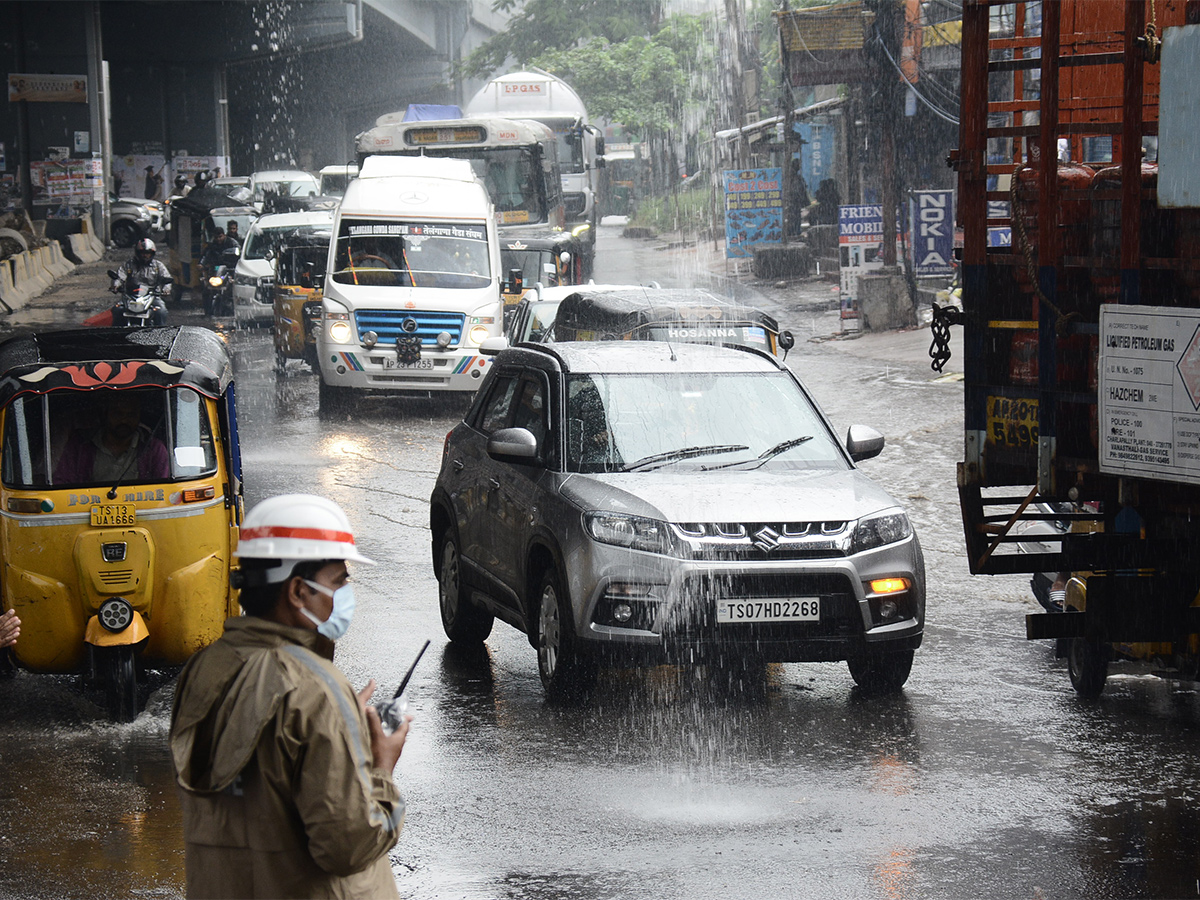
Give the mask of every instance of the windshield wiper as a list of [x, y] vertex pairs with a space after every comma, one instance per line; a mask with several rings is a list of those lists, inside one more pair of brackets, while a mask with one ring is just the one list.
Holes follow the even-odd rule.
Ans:
[[623, 471], [630, 472], [658, 463], [664, 463], [702, 456], [741, 451], [749, 449], [748, 445], [724, 444], [718, 444], [683, 448], [647, 456], [625, 466]]
[[753, 459], [736, 461], [702, 468], [706, 471], [720, 469], [744, 464], [753, 463], [752, 470], [760, 467], [773, 458], [787, 451], [812, 440], [813, 435], [807, 435], [783, 441], [766, 450]]

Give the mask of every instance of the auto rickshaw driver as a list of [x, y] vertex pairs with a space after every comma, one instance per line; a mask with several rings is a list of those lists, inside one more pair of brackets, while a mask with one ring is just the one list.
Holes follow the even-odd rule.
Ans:
[[141, 404], [137, 395], [130, 391], [106, 391], [101, 404], [98, 424], [94, 429], [74, 429], [54, 470], [54, 481], [58, 484], [96, 483], [115, 484], [126, 479], [161, 480], [171, 476], [167, 447], [141, 423]]

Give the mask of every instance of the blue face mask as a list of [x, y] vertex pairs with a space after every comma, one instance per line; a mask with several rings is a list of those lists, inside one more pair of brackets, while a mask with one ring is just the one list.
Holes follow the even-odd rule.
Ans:
[[328, 619], [322, 622], [306, 607], [301, 607], [301, 612], [316, 625], [318, 633], [335, 642], [345, 634], [352, 620], [356, 603], [352, 584], [346, 584], [334, 591], [325, 586], [304, 578], [305, 584], [333, 599], [333, 607]]

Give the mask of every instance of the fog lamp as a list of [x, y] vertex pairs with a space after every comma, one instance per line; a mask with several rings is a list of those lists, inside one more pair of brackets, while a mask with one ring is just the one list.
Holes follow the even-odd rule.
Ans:
[[489, 337], [489, 332], [487, 327], [482, 325], [475, 325], [470, 328], [469, 336], [472, 343], [477, 345]]
[[105, 601], [100, 607], [98, 612], [100, 624], [107, 630], [115, 633], [120, 632], [127, 628], [133, 621], [133, 608], [124, 598], [116, 597]]
[[374, 348], [378, 340], [378, 336], [376, 332], [372, 331], [367, 331], [362, 337], [362, 344], [368, 349]]
[[350, 341], [352, 334], [349, 323], [344, 321], [334, 321], [328, 325], [328, 335], [331, 341], [338, 343], [347, 343]]
[[446, 331], [442, 331], [437, 335], [436, 342], [438, 347], [443, 350], [447, 348], [451, 345], [453, 339], [451, 334]]
[[898, 613], [898, 607], [895, 601], [889, 599], [881, 602], [879, 608], [879, 613], [882, 620], [887, 620], [894, 619]]
[[612, 607], [612, 617], [615, 622], [623, 624], [629, 622], [633, 614], [632, 606], [629, 603], [619, 602]]
[[891, 578], [874, 579], [870, 583], [870, 590], [876, 594], [887, 594], [903, 592], [909, 590], [909, 581], [904, 578], [895, 577]]

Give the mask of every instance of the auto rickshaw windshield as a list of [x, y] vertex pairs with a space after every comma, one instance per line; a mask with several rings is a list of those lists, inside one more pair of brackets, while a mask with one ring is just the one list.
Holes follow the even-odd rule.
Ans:
[[33, 489], [163, 483], [204, 477], [216, 473], [217, 458], [208, 406], [201, 394], [185, 385], [168, 389], [152, 388], [88, 391], [58, 390], [43, 394], [23, 394], [13, 399], [4, 412], [0, 476], [7, 487]]

